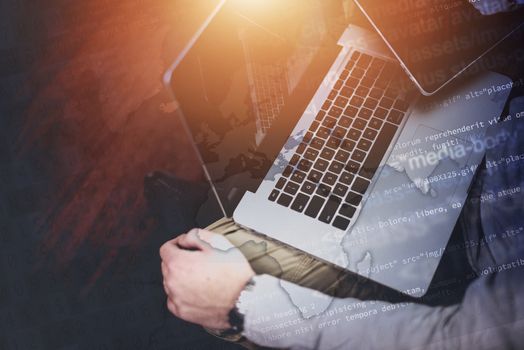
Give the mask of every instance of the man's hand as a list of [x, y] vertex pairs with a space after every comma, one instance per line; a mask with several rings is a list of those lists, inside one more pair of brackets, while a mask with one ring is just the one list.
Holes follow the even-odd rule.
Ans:
[[204, 230], [194, 229], [187, 233], [167, 242], [160, 248], [161, 264], [165, 291], [167, 295], [167, 307], [175, 315], [180, 318], [212, 329], [221, 330], [230, 328], [228, 317], [229, 313], [247, 282], [254, 276], [254, 272], [241, 252], [222, 236]]

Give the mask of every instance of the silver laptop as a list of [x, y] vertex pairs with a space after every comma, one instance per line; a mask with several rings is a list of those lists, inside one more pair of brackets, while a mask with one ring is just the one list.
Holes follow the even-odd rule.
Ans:
[[[374, 26], [374, 30], [347, 24], [357, 7], [350, 1], [223, 1], [214, 10], [164, 77], [180, 107], [178, 111], [191, 137], [211, 187], [209, 201], [201, 209], [203, 226], [222, 215], [233, 217], [238, 224], [407, 294], [420, 297], [426, 293], [463, 206], [473, 177], [485, 151], [483, 138], [485, 131], [500, 115], [510, 91], [501, 87], [512, 83], [507, 77], [487, 71], [462, 73], [520, 25], [520, 16], [512, 13], [484, 16], [465, 0], [447, 8], [427, 1], [424, 7], [385, 5], [377, 0], [361, 0], [357, 5]], [[217, 201], [220, 210], [210, 216]]]

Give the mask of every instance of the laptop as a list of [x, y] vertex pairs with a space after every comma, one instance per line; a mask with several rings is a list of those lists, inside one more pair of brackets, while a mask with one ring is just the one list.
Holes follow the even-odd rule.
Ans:
[[[342, 1], [304, 0], [220, 1], [163, 77], [179, 106], [178, 113], [192, 140], [211, 188], [209, 200], [202, 208], [201, 213], [209, 213], [216, 200], [220, 208], [219, 215], [201, 220], [204, 225], [221, 216], [233, 217], [237, 224], [407, 294], [418, 297], [426, 293], [468, 194], [468, 189], [486, 148], [483, 143], [485, 131], [500, 115], [510, 92], [511, 80], [506, 76], [470, 67], [522, 24], [522, 12], [507, 12], [486, 16], [465, 0], [443, 5], [441, 1], [386, 3], [376, 0]], [[355, 11], [361, 11], [371, 23], [372, 29], [348, 24]]]

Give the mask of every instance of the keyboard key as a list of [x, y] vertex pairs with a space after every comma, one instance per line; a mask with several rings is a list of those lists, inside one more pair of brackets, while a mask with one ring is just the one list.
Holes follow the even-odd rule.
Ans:
[[362, 86], [360, 86], [355, 90], [355, 94], [358, 96], [363, 97], [367, 97], [368, 94], [370, 89]]
[[314, 121], [311, 125], [309, 129], [309, 131], [313, 133], [316, 132], [316, 131], [320, 125], [321, 124], [317, 121]]
[[281, 193], [277, 190], [273, 190], [270, 194], [268, 198], [269, 200], [274, 202], [279, 197], [277, 196]]
[[310, 142], [313, 137], [313, 133], [312, 132], [307, 132], [304, 136], [303, 138], [303, 142], [308, 143]]
[[305, 172], [309, 171], [312, 165], [312, 162], [306, 159], [301, 159], [298, 164], [297, 167], [299, 169]]
[[293, 199], [294, 198], [284, 193], [282, 193], [279, 198], [278, 197], [277, 203], [283, 206], [288, 207], [291, 203]]
[[307, 208], [304, 213], [308, 216], [314, 218], [316, 218], [325, 201], [325, 199], [319, 196], [314, 196], [310, 202]]
[[366, 72], [365, 78], [369, 78], [374, 80], [380, 75], [380, 71], [379, 69], [375, 69], [372, 67], [370, 67]]
[[333, 106], [330, 110], [328, 114], [329, 115], [333, 117], [337, 118], [342, 114], [343, 110], [343, 109], [336, 106]]
[[376, 81], [374, 85], [374, 87], [384, 90], [386, 89], [389, 83], [390, 80], [391, 79], [380, 76], [379, 77]]
[[358, 144], [357, 147], [358, 148], [365, 151], [369, 150], [371, 146], [371, 142], [365, 139], [361, 139]]
[[373, 113], [373, 111], [367, 108], [364, 107], [363, 106], [359, 112], [359, 117], [360, 117], [366, 120], [366, 121], [370, 119]]
[[372, 62], [370, 66], [370, 69], [383, 70], [381, 69], [385, 66], [386, 62], [383, 60], [375, 57]]
[[336, 153], [335, 158], [338, 161], [342, 163], [346, 163], [348, 160], [350, 155], [349, 152], [345, 151], [341, 149]]
[[317, 137], [315, 137], [311, 142], [311, 147], [317, 150], [321, 150], [324, 145], [325, 141]]
[[348, 138], [352, 140], [357, 141], [359, 140], [362, 133], [361, 131], [354, 129], [350, 129], [347, 135]]
[[340, 145], [342, 141], [339, 139], [335, 137], [330, 137], [327, 142], [326, 145], [331, 148], [333, 149], [337, 149]]
[[297, 147], [296, 154], [302, 154], [305, 150], [307, 146], [307, 144], [306, 143], [302, 143]]
[[364, 107], [365, 107], [371, 110], [373, 110], [377, 107], [379, 100], [371, 97], [369, 97], [365, 100]]
[[322, 173], [319, 172], [315, 170], [312, 170], [308, 175], [308, 180], [309, 180], [314, 183], [318, 183], [320, 182], [322, 177]]
[[298, 185], [293, 182], [288, 182], [285, 188], [284, 187], [284, 192], [285, 192], [292, 195], [296, 194], [299, 188], [299, 185]]
[[335, 119], [330, 117], [326, 117], [322, 123], [322, 126], [330, 129], [334, 127], [335, 124], [336, 126], [337, 120]]
[[323, 119], [326, 114], [326, 112], [321, 110], [322, 111], [319, 111], [315, 119], [315, 120], [319, 121], [323, 120]]
[[345, 185], [340, 183], [337, 183], [334, 188], [333, 191], [334, 194], [338, 196], [343, 197], [345, 196], [348, 190], [348, 186]]
[[372, 178], [378, 167], [396, 132], [396, 127], [389, 123], [385, 123], [377, 138], [377, 142], [374, 143], [365, 162], [359, 175], [365, 178], [370, 179]]
[[360, 163], [365, 159], [366, 155], [366, 153], [358, 149], [354, 151], [351, 157], [351, 159], [356, 161]]
[[325, 171], [327, 168], [329, 163], [325, 160], [320, 158], [315, 163], [314, 168], [320, 171]]
[[351, 119], [347, 117], [343, 117], [339, 119], [338, 125], [343, 126], [341, 127], [347, 128], [351, 125], [352, 119]]
[[352, 126], [352, 127], [360, 130], [364, 130], [367, 124], [366, 120], [364, 120], [360, 118], [356, 118], [353, 123]]
[[366, 54], [361, 54], [361, 55], [356, 64], [357, 66], [362, 68], [365, 69], [368, 67], [372, 60], [372, 57]]
[[368, 180], [358, 177], [357, 177], [354, 182], [351, 189], [355, 192], [357, 193], [364, 194], [369, 186], [370, 182]]
[[334, 103], [336, 107], [337, 106], [341, 108], [345, 108], [348, 102], [348, 98], [341, 96], [337, 97]]
[[337, 137], [338, 138], [343, 139], [347, 132], [347, 130], [346, 129], [339, 126], [336, 126], [333, 132], [333, 136]]
[[379, 107], [375, 110], [374, 115], [374, 116], [378, 118], [383, 119], [387, 116], [388, 112], [386, 109]]
[[337, 96], [338, 95], [338, 91], [333, 89], [329, 94], [327, 98], [330, 100], [334, 100]]
[[[378, 132], [376, 130], [369, 128], [368, 128], [364, 131], [363, 136], [368, 139], [373, 140], [376, 138]], [[380, 142], [381, 142], [381, 140], [377, 141]]]
[[365, 72], [364, 70], [358, 67], [354, 67], [350, 74], [350, 75], [355, 78], [360, 79], [364, 76]]
[[293, 167], [291, 166], [287, 166], [284, 170], [282, 174], [283, 177], [289, 177], [293, 171]]
[[323, 158], [327, 160], [331, 160], [333, 157], [335, 153], [334, 151], [328, 148], [325, 148], [321, 151], [320, 156]]
[[400, 124], [404, 116], [404, 113], [394, 109], [390, 111], [387, 119], [388, 121], [398, 125]]
[[354, 62], [353, 63], [353, 64], [357, 61], [361, 54], [359, 51], [354, 51], [351, 56], [350, 61]]
[[378, 100], [383, 96], [383, 90], [376, 88], [372, 88], [369, 94], [370, 97], [375, 99]]
[[312, 194], [314, 191], [316, 187], [316, 185], [309, 181], [305, 181], [301, 188], [301, 191], [307, 194]]
[[369, 88], [373, 87], [375, 81], [375, 77], [373, 77], [366, 73], [366, 74], [361, 80], [360, 85], [369, 89]]
[[359, 205], [362, 200], [362, 195], [350, 191], [348, 195], [345, 200], [348, 203], [356, 207]]
[[334, 86], [334, 89], [338, 91], [339, 90], [341, 89], [344, 84], [344, 80], [346, 79], [349, 74], [349, 72], [348, 70], [344, 70], [341, 75], [339, 81], [338, 79]]
[[347, 139], [346, 139], [342, 142], [341, 147], [341, 148], [349, 152], [350, 152], [354, 149], [355, 145], [355, 142], [351, 140]]
[[282, 189], [284, 186], [286, 182], [286, 179], [284, 178], [279, 178], [279, 179], [276, 184], [275, 187], [278, 189]]
[[350, 185], [354, 178], [354, 175], [348, 172], [343, 172], [339, 179], [339, 182], [346, 185]]
[[356, 162], [351, 160], [346, 164], [345, 168], [346, 170], [347, 171], [351, 173], [356, 174], [358, 171], [361, 165]]
[[393, 102], [394, 102], [391, 98], [385, 97], [383, 97], [380, 101], [379, 106], [385, 109], [389, 109], [393, 106]]
[[337, 179], [337, 177], [335, 174], [329, 172], [325, 173], [322, 181], [322, 182], [328, 185], [334, 185]]
[[335, 196], [330, 196], [324, 208], [319, 216], [319, 220], [326, 223], [330, 223], [333, 219], [341, 203], [341, 199]]
[[379, 130], [382, 125], [383, 122], [379, 119], [375, 118], [372, 118], [369, 123], [368, 126], [377, 130]]
[[329, 167], [329, 170], [334, 173], [336, 174], [340, 174], [344, 168], [344, 164], [340, 162], [336, 161], [333, 161]]
[[294, 154], [289, 162], [289, 164], [295, 166], [298, 162], [300, 160], [300, 156], [296, 154]]
[[296, 211], [298, 212], [302, 212], [305, 208], [309, 200], [309, 197], [301, 193], [299, 193], [293, 202], [292, 206], [291, 204], [291, 209]]
[[332, 188], [327, 185], [322, 183], [318, 185], [317, 189], [316, 194], [321, 196], [326, 197], [330, 194]]
[[357, 96], [353, 96], [350, 101], [350, 104], [355, 107], [361, 107], [363, 105], [364, 99], [361, 97]]
[[347, 204], [343, 204], [340, 209], [339, 213], [344, 216], [350, 218], [352, 218], [356, 211], [356, 208], [352, 206]]
[[296, 170], [292, 175], [290, 178], [291, 180], [296, 182], [298, 183], [302, 183], [304, 180], [306, 176], [306, 174], [305, 173], [298, 170]]
[[347, 86], [349, 88], [355, 89], [359, 84], [359, 80], [352, 77], [349, 77], [346, 81], [345, 86]]
[[357, 115], [358, 111], [358, 109], [354, 107], [350, 106], [349, 106], [345, 109], [344, 114], [346, 116], [351, 117], [355, 117]]
[[329, 129], [325, 127], [320, 127], [316, 135], [321, 138], [326, 139], [330, 136], [330, 129]]
[[344, 86], [340, 91], [340, 95], [344, 97], [348, 98], [352, 97], [354, 93], [354, 89], [347, 86]]
[[311, 147], [310, 147], [305, 151], [304, 156], [305, 159], [313, 161], [317, 159], [319, 152]]
[[334, 220], [332, 224], [335, 227], [341, 230], [346, 230], [349, 226], [350, 222], [351, 221], [340, 216], [337, 216]]

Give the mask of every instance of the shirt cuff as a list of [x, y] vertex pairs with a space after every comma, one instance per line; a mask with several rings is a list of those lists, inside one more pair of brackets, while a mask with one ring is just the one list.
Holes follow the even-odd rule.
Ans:
[[308, 344], [312, 344], [317, 335], [315, 331], [307, 334], [299, 334], [295, 331], [302, 325], [316, 322], [313, 320], [304, 320], [299, 310], [292, 302], [288, 294], [282, 287], [278, 278], [268, 275], [260, 275], [253, 278], [253, 284], [244, 289], [239, 298], [237, 304], [238, 311], [244, 316], [244, 329], [242, 335], [251, 341], [259, 345], [275, 348], [301, 348]]

